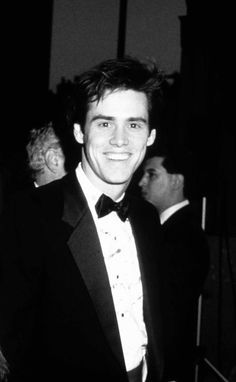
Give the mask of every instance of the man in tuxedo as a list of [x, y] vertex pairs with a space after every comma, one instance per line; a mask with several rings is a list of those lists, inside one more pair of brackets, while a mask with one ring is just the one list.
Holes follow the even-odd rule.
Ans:
[[0, 342], [9, 366], [9, 382], [75, 381], [134, 382], [160, 381], [163, 367], [161, 347], [161, 329], [158, 292], [159, 292], [156, 259], [159, 243], [159, 220], [153, 207], [144, 201], [137, 201], [125, 193], [134, 173], [144, 159], [146, 148], [155, 141], [155, 129], [151, 128], [154, 115], [153, 102], [158, 98], [162, 77], [155, 65], [148, 65], [130, 57], [121, 59], [107, 60], [81, 75], [74, 88], [74, 99], [72, 103], [75, 139], [82, 147], [82, 159], [75, 171], [60, 179], [21, 195], [20, 200], [16, 196], [3, 216], [1, 247], [0, 324]]
[[209, 252], [207, 240], [200, 223], [198, 214], [188, 198], [190, 194], [190, 174], [193, 170], [191, 156], [187, 154], [176, 153], [165, 150], [149, 157], [145, 162], [143, 175], [139, 183], [144, 198], [154, 205], [160, 217], [163, 237], [163, 256], [159, 264], [162, 290], [161, 294], [163, 311], [163, 332], [165, 355], [165, 363], [164, 380], [171, 380], [179, 382], [194, 382], [194, 364], [196, 356], [196, 335], [197, 321], [198, 299], [203, 290], [204, 283], [208, 273], [209, 263]]

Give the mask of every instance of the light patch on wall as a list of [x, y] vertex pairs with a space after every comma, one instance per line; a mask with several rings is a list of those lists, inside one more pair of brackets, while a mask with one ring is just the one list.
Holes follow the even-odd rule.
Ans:
[[152, 0], [137, 0], [134, 2], [128, 2], [128, 9], [127, 31], [126, 42], [126, 53], [142, 58], [147, 56], [155, 58], [157, 62], [163, 70], [169, 73], [180, 70], [181, 49], [180, 42], [180, 23], [179, 16], [186, 15], [186, 6], [184, 0], [164, 0], [160, 1]]

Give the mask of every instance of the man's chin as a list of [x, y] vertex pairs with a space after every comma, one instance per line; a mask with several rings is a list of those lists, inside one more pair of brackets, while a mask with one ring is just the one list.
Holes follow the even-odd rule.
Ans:
[[125, 177], [108, 177], [110, 178], [106, 180], [107, 182], [108, 183], [112, 185], [122, 185], [127, 186], [125, 185], [129, 184], [131, 178], [127, 177], [123, 178]]

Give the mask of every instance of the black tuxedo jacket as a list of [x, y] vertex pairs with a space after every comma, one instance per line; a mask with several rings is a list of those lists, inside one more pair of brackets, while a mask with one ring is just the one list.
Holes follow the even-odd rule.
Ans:
[[[18, 195], [3, 215], [1, 230], [2, 235], [1, 239], [0, 316], [0, 342], [9, 364], [10, 372], [9, 382], [64, 381], [127, 381], [127, 377], [113, 302], [109, 282], [98, 236], [88, 205], [74, 173], [47, 185]], [[161, 330], [158, 303], [158, 277], [156, 265], [156, 255], [158, 251], [158, 222], [155, 211], [149, 204], [131, 200], [130, 213], [129, 217], [136, 243], [144, 293], [144, 315], [148, 336], [148, 361], [151, 381], [159, 381], [162, 373], [161, 339], [160, 334]]]
[[162, 289], [161, 293], [162, 301], [164, 307], [163, 324], [163, 336], [165, 347], [165, 380], [174, 380], [188, 382], [194, 381], [194, 363], [196, 352], [196, 339], [197, 317], [198, 297], [202, 292], [209, 268], [209, 250], [206, 236], [202, 229], [194, 210], [191, 204], [182, 208], [173, 214], [162, 226], [162, 233], [164, 254], [161, 259], [160, 269], [162, 277], [160, 281]]

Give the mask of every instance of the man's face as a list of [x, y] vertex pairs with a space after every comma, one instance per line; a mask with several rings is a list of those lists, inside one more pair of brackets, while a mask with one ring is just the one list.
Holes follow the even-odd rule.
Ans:
[[146, 94], [131, 90], [118, 90], [114, 92], [106, 92], [104, 97], [98, 102], [91, 102], [87, 115], [83, 134], [80, 125], [75, 124], [75, 137], [79, 143], [84, 144], [82, 160], [82, 166], [84, 171], [94, 185], [102, 190], [108, 185], [128, 185], [135, 171], [141, 163], [144, 157], [146, 151], [146, 147], [152, 144], [155, 138], [155, 130], [149, 131], [148, 108]]
[[165, 209], [168, 205], [170, 195], [171, 191], [171, 185], [172, 175], [168, 173], [162, 165], [164, 158], [162, 157], [153, 157], [146, 161], [144, 168], [144, 173], [138, 185], [141, 187], [143, 197], [148, 201], [154, 205], [158, 210], [160, 212]]

